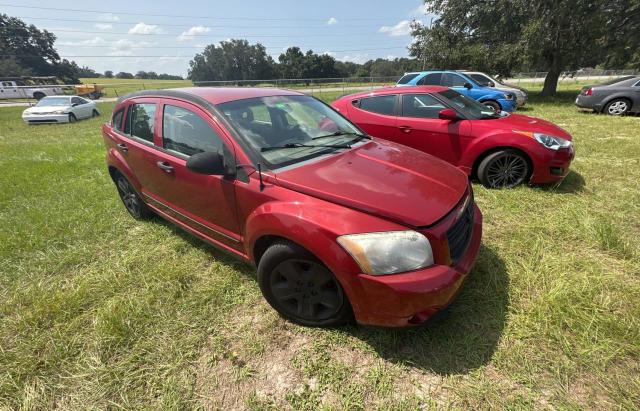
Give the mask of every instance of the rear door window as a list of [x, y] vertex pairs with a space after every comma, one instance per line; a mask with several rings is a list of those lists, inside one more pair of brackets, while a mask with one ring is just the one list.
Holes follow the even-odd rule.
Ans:
[[134, 104], [130, 107], [125, 128], [125, 132], [130, 135], [148, 142], [153, 143], [154, 129], [154, 123], [156, 108], [156, 103], [142, 103], [140, 104]]
[[442, 85], [448, 87], [463, 87], [466, 82], [467, 84], [467, 80], [457, 74], [445, 73], [442, 77]]
[[362, 98], [360, 102], [360, 108], [363, 110], [386, 115], [395, 115], [395, 105], [396, 95], [385, 95], [383, 96], [378, 96], [374, 97]]
[[430, 73], [432, 74], [428, 74], [418, 81], [417, 85], [440, 85], [442, 74], [443, 73]]

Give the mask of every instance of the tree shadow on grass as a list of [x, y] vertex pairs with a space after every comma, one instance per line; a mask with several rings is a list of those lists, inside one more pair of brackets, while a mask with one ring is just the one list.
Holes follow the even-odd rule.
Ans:
[[552, 184], [540, 185], [536, 186], [541, 190], [544, 191], [557, 193], [562, 194], [567, 194], [578, 193], [584, 191], [585, 187], [585, 180], [581, 174], [574, 170], [570, 170], [566, 177], [561, 181], [557, 183]]
[[492, 249], [483, 245], [475, 265], [458, 297], [443, 315], [421, 327], [413, 329], [385, 329], [369, 327], [350, 327], [344, 331], [370, 344], [383, 359], [443, 375], [467, 373], [488, 363], [496, 349], [505, 326], [509, 302], [509, 280], [507, 271], [503, 261]]

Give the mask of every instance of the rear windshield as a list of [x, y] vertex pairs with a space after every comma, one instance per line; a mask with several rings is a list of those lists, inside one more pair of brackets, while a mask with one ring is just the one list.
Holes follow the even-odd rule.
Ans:
[[623, 77], [622, 77], [610, 80], [606, 82], [601, 83], [597, 84], [601, 86], [611, 85], [628, 80], [635, 78], [637, 76], [625, 76]]
[[415, 73], [411, 74], [407, 74], [398, 80], [397, 84], [406, 84], [408, 83], [419, 75], [419, 73]]

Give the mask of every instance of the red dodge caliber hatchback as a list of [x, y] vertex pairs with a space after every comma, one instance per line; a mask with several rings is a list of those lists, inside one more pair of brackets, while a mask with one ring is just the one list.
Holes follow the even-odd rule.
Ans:
[[571, 135], [561, 128], [545, 120], [505, 112], [497, 113], [480, 103], [446, 87], [431, 86], [427, 87], [395, 87], [346, 96], [336, 101], [331, 105], [369, 134], [409, 146], [436, 156], [457, 166], [469, 176], [476, 177], [488, 188], [509, 188], [525, 182], [538, 183], [552, 183], [562, 180], [568, 173], [574, 154]]
[[108, 170], [129, 213], [139, 219], [156, 213], [198, 237], [257, 266], [259, 286], [267, 301], [283, 316], [301, 324], [313, 326], [339, 325], [355, 318], [359, 323], [389, 326], [405, 326], [422, 323], [454, 298], [475, 261], [481, 242], [482, 215], [474, 202], [467, 176], [455, 167], [422, 152], [389, 142], [373, 140], [326, 104], [300, 93], [274, 89], [244, 88], [188, 88], [171, 90], [146, 91], [129, 95], [117, 103], [110, 123], [103, 126]]

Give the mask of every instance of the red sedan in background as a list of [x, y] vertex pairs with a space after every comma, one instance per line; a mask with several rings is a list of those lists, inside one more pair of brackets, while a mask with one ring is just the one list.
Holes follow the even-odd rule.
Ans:
[[335, 101], [332, 106], [370, 135], [406, 145], [441, 158], [458, 167], [471, 177], [477, 177], [485, 186], [493, 188], [510, 188], [525, 182], [538, 183], [550, 183], [562, 180], [568, 173], [574, 154], [571, 135], [561, 128], [548, 121], [527, 116], [493, 111], [474, 100], [446, 87], [428, 86], [424, 87], [388, 88], [345, 96]]

